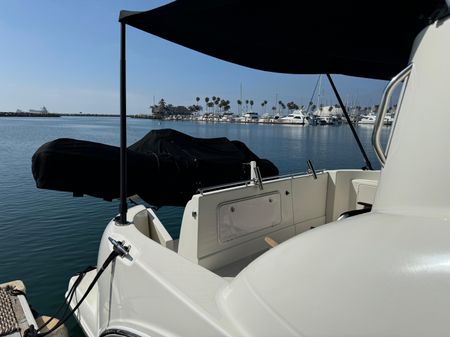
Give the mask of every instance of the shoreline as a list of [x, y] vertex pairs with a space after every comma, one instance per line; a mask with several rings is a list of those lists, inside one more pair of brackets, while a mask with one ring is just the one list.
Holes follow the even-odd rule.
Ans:
[[58, 117], [62, 116], [60, 114], [52, 113], [40, 113], [22, 112], [0, 112], [0, 117], [48, 117]]
[[119, 115], [117, 114], [102, 114], [88, 113], [84, 114], [68, 113], [41, 113], [21, 112], [0, 112], [0, 117], [21, 117], [52, 118], [65, 116], [76, 117], [119, 117]]

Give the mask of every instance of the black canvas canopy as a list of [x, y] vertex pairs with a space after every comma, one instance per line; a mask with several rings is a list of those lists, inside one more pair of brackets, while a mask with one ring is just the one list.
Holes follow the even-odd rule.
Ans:
[[445, 0], [419, 0], [403, 1], [381, 0], [374, 1], [352, 0], [289, 0], [267, 1], [211, 0], [179, 0], [149, 11], [139, 12], [122, 11], [118, 21], [197, 51], [237, 64], [266, 71], [297, 74], [330, 73], [379, 79], [390, 79], [407, 65], [414, 38], [427, 25], [445, 8]]

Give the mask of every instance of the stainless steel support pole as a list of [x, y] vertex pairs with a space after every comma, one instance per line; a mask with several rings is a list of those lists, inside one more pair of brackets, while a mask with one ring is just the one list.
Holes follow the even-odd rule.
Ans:
[[127, 148], [126, 125], [126, 27], [124, 23], [121, 23], [121, 41], [120, 64], [120, 215], [119, 224], [127, 224], [126, 216], [127, 212]]
[[[372, 136], [372, 143], [376, 154], [379, 160], [383, 167], [384, 167], [386, 160], [386, 155], [381, 145], [381, 130], [384, 122], [384, 118], [388, 109], [388, 104], [394, 90], [401, 81], [407, 80], [412, 70], [413, 64], [411, 63], [391, 80], [386, 87], [383, 93], [379, 108], [378, 116], [375, 123]], [[399, 111], [397, 111], [398, 116]]]

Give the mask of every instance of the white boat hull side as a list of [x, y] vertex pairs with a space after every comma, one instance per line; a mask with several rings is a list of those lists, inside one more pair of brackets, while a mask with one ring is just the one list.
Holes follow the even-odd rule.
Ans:
[[[74, 315], [81, 327], [87, 337], [96, 337], [98, 334], [98, 287], [96, 283], [91, 291]], [[75, 294], [70, 304], [72, 309], [73, 309], [85, 293], [89, 285], [94, 278], [97, 271], [96, 268], [86, 274], [76, 289]], [[71, 277], [69, 284], [69, 290], [78, 277], [78, 276]]]
[[126, 331], [139, 331], [138, 336], [232, 336], [236, 335], [233, 329], [222, 322], [222, 315], [218, 309], [214, 295], [222, 288], [227, 285], [227, 281], [207, 270], [189, 261], [170, 250], [151, 240], [136, 229], [135, 225], [123, 226], [118, 226], [112, 221], [105, 230], [100, 247], [98, 262], [102, 264], [111, 250], [111, 246], [108, 241], [108, 237], [112, 237], [117, 240], [124, 240], [126, 245], [131, 245], [130, 255], [132, 260], [118, 257], [113, 267], [109, 267], [99, 281], [99, 323], [98, 334], [107, 329], [121, 327], [126, 327]]
[[[173, 252], [175, 245], [152, 211], [140, 205], [129, 209], [127, 217], [132, 224], [125, 226], [119, 226], [112, 222], [107, 227], [102, 239], [97, 265], [102, 265], [111, 250], [110, 236], [131, 246], [130, 256], [132, 260], [117, 258], [113, 268], [108, 268], [76, 314], [83, 329], [89, 337], [98, 336], [107, 329], [118, 328], [136, 333], [141, 336], [164, 336], [183, 331], [183, 336], [205, 335], [224, 336], [240, 336], [239, 327], [224, 315], [217, 301], [217, 297], [228, 284], [230, 278], [222, 278], [198, 265], [219, 271], [218, 275], [234, 276], [252, 260], [242, 265], [240, 259], [267, 251], [268, 246], [264, 239], [266, 235], [280, 242], [301, 232], [335, 219], [344, 211], [357, 207], [357, 201], [372, 202], [379, 172], [356, 170], [319, 172], [317, 181], [310, 175], [304, 175], [280, 178], [265, 183], [262, 191], [256, 186], [231, 187], [195, 196], [186, 207], [178, 249], [178, 254]], [[270, 190], [283, 192], [282, 226], [257, 227], [255, 231], [222, 243], [218, 242], [220, 223], [216, 213], [231, 202], [238, 214], [241, 206], [249, 202], [270, 197], [276, 210], [280, 207], [276, 195]], [[83, 294], [93, 276], [92, 271], [81, 284], [71, 304], [73, 308]], [[260, 217], [254, 216], [254, 207], [251, 213], [242, 217], [259, 225], [270, 215], [261, 211]], [[151, 224], [145, 221], [147, 215], [152, 219]], [[177, 324], [174, 328], [173, 318], [177, 316]], [[236, 261], [234, 266], [228, 265]]]

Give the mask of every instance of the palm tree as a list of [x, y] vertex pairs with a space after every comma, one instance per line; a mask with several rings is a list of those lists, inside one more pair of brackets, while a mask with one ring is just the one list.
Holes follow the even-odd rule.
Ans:
[[201, 109], [200, 104], [199, 106], [200, 97], [196, 97], [195, 99], [196, 101], [195, 108], [196, 106], [196, 111], [200, 111]]
[[250, 100], [250, 104], [251, 110], [252, 112], [253, 110], [254, 101], [252, 100]]
[[219, 105], [219, 111], [223, 111], [225, 106], [227, 105], [226, 101], [223, 99], [221, 99], [218, 105]]
[[291, 111], [292, 109], [292, 102], [288, 102], [287, 105], [288, 110]]
[[164, 99], [163, 98], [159, 101], [158, 105], [154, 105], [152, 108], [152, 112], [156, 117], [157, 118], [161, 118], [167, 114], [168, 112], [168, 107]]
[[[205, 106], [208, 107], [209, 107], [208, 103], [209, 101], [209, 97], [206, 97], [204, 98], [205, 102]], [[206, 109], [207, 111], [208, 113], [208, 109]]]
[[279, 107], [281, 107], [281, 110], [284, 115], [284, 110], [286, 107], [286, 105], [280, 100], [278, 103]]
[[216, 107], [216, 111], [218, 106], [220, 109], [220, 97], [216, 97], [216, 101], [215, 99], [214, 103]]
[[249, 100], [248, 99], [245, 101], [246, 105], [246, 110], [248, 113], [248, 108]]
[[239, 98], [237, 101], [238, 107], [238, 108], [239, 111], [237, 112], [241, 113], [241, 108], [242, 102]]
[[298, 105], [292, 101], [288, 103], [287, 102], [287, 106], [289, 110], [290, 111], [299, 109]]

